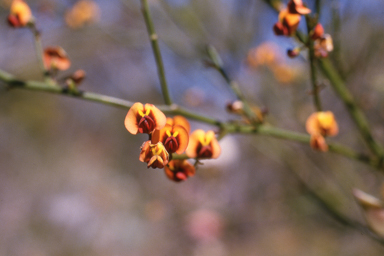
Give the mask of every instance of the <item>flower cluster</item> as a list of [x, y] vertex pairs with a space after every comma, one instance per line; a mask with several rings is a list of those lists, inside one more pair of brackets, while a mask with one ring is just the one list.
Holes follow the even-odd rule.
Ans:
[[314, 40], [314, 50], [315, 56], [319, 58], [323, 58], [327, 57], [329, 52], [333, 51], [333, 41], [331, 35], [327, 34], [324, 34], [324, 29], [323, 27], [319, 22], [314, 28], [311, 33], [311, 39]]
[[[305, 6], [301, 0], [290, 0], [286, 8], [281, 10], [279, 14], [278, 22], [275, 23], [273, 27], [274, 33], [279, 36], [293, 36], [297, 29], [302, 15], [307, 15], [311, 13], [311, 10]], [[314, 53], [317, 58], [322, 58], [327, 57], [329, 52], [333, 51], [333, 42], [332, 37], [328, 34], [324, 34], [324, 29], [322, 25], [315, 20], [308, 19], [309, 24], [314, 23], [309, 34], [310, 39], [313, 41], [313, 47]], [[300, 53], [306, 46], [293, 48], [287, 51], [287, 55], [292, 58], [297, 57]]]
[[279, 19], [277, 23], [276, 22], [273, 28], [273, 29], [276, 35], [292, 36], [295, 33], [301, 19], [301, 15], [305, 15], [311, 13], [311, 10], [304, 6], [302, 2], [302, 0], [292, 0], [288, 3], [287, 8], [286, 8], [280, 11], [279, 15]]
[[338, 125], [335, 119], [334, 115], [330, 110], [325, 112], [315, 112], [309, 116], [306, 122], [306, 128], [307, 132], [311, 135], [310, 144], [313, 149], [319, 150], [324, 152], [328, 151], [328, 146], [325, 140], [325, 136], [334, 136], [338, 134]]
[[139, 160], [146, 163], [148, 168], [164, 168], [167, 177], [174, 181], [181, 181], [185, 180], [189, 177], [194, 175], [195, 171], [195, 167], [186, 160], [172, 160], [172, 153], [181, 154], [185, 151], [189, 158], [203, 159], [216, 158], [220, 155], [221, 149], [213, 131], [206, 132], [199, 129], [190, 134], [190, 125], [187, 119], [182, 116], [176, 116], [172, 118], [168, 117], [154, 105], [150, 104], [144, 104], [137, 102], [131, 107], [126, 116], [124, 123], [127, 130], [132, 134], [144, 133], [149, 134], [149, 139], [142, 144]]
[[[36, 27], [35, 20], [33, 16], [30, 8], [27, 3], [22, 0], [13, 0], [10, 7], [10, 13], [7, 18], [8, 23], [11, 27], [16, 28], [28, 28], [32, 30], [35, 36], [36, 41], [40, 40], [40, 32]], [[67, 54], [63, 48], [59, 46], [51, 46], [41, 50], [42, 52], [41, 57], [42, 61], [42, 65], [44, 65], [44, 71], [46, 76], [50, 76], [52, 79], [56, 79], [57, 71], [63, 71], [69, 69], [71, 65], [71, 61], [69, 59]], [[65, 89], [73, 93], [78, 92], [76, 87], [82, 82], [85, 77], [85, 71], [81, 70], [77, 70], [72, 75], [60, 80], [65, 81]]]

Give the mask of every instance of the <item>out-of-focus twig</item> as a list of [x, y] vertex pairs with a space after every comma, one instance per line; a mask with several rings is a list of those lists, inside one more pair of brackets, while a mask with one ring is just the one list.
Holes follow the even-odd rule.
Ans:
[[318, 60], [319, 65], [323, 73], [329, 80], [334, 89], [347, 108], [347, 109], [356, 125], [359, 131], [367, 144], [371, 150], [379, 159], [379, 164], [381, 164], [383, 160], [384, 155], [384, 151], [382, 147], [376, 142], [371, 133], [368, 122], [365, 117], [362, 111], [357, 105], [352, 95], [346, 86], [344, 82], [335, 69], [329, 59], [324, 58]]
[[[319, 87], [317, 81], [317, 73], [315, 63], [314, 42], [310, 37], [309, 35], [308, 37], [308, 42], [309, 58], [310, 74], [312, 86], [312, 93], [314, 101], [314, 105], [317, 111], [322, 111], [321, 100], [320, 101], [319, 91]], [[306, 19], [308, 35], [310, 34], [313, 28], [313, 25], [311, 21], [311, 19], [307, 14]]]
[[243, 104], [243, 110], [245, 114], [246, 117], [253, 123], [261, 123], [261, 122], [254, 111], [253, 111], [241, 90], [237, 82], [231, 79], [228, 74], [224, 67], [222, 60], [216, 49], [212, 46], [210, 45], [208, 46], [207, 47], [207, 51], [212, 63], [216, 69], [217, 69], [231, 89], [235, 94], [238, 100], [240, 100]]
[[158, 75], [160, 82], [162, 90], [163, 97], [166, 105], [172, 105], [172, 101], [168, 87], [167, 81], [166, 80], [164, 66], [162, 58], [158, 40], [158, 36], [155, 31], [154, 25], [152, 19], [149, 9], [148, 2], [147, 0], [141, 0], [141, 5], [142, 11], [145, 21], [149, 37], [154, 55], [156, 62], [158, 73]]
[[40, 68], [42, 72], [44, 78], [47, 83], [50, 79], [49, 78], [49, 73], [44, 64], [43, 56], [44, 56], [42, 43], [41, 38], [41, 34], [39, 30], [38, 30], [34, 21], [30, 23], [29, 22], [29, 27], [33, 34], [34, 38], [35, 51], [36, 53]]

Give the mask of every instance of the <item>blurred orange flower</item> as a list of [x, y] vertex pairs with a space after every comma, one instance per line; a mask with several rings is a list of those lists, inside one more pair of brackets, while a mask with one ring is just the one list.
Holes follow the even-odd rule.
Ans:
[[286, 64], [280, 64], [273, 66], [272, 69], [275, 79], [281, 83], [289, 83], [296, 79], [298, 75], [298, 71], [293, 67]]
[[165, 166], [164, 170], [168, 178], [174, 181], [178, 182], [186, 180], [189, 177], [194, 176], [195, 172], [195, 167], [190, 163], [186, 160], [172, 160], [167, 164], [169, 165]]
[[221, 152], [221, 149], [213, 131], [210, 131], [206, 132], [200, 129], [194, 131], [191, 135], [189, 140], [189, 144], [186, 150], [186, 154], [191, 158], [218, 158]]
[[280, 57], [278, 50], [278, 46], [275, 43], [271, 42], [265, 42], [254, 48], [250, 50], [249, 50], [247, 55], [246, 62], [249, 66], [255, 68], [259, 66], [260, 65], [265, 65], [270, 66], [274, 65], [279, 61]]
[[302, 0], [291, 0], [288, 4], [287, 6], [290, 13], [294, 13], [302, 15], [305, 15], [311, 13], [311, 10], [303, 5], [303, 4]]
[[65, 21], [68, 26], [72, 28], [79, 28], [83, 26], [87, 23], [90, 23], [95, 22], [99, 19], [100, 13], [100, 9], [98, 5], [93, 1], [89, 0], [79, 0], [65, 15]]
[[316, 112], [310, 115], [307, 120], [306, 123], [306, 129], [308, 133], [312, 135], [319, 134], [323, 136], [334, 136], [338, 134], [338, 125], [335, 119], [334, 115], [331, 111], [328, 111], [324, 112]]
[[318, 150], [323, 152], [327, 152], [328, 150], [328, 146], [325, 140], [325, 139], [322, 135], [318, 134], [312, 134], [310, 138], [310, 145], [313, 149]]
[[291, 13], [287, 8], [280, 11], [279, 16], [279, 21], [274, 25], [273, 29], [276, 35], [278, 35], [291, 36], [296, 30], [299, 24], [301, 18], [301, 14]]
[[157, 108], [153, 105], [148, 103], [144, 105], [138, 102], [131, 107], [126, 116], [125, 121], [125, 126], [128, 131], [133, 134], [142, 133], [146, 133], [150, 134], [156, 129], [160, 130], [165, 126], [166, 122], [166, 118], [164, 114]]
[[32, 19], [32, 14], [30, 9], [28, 5], [22, 0], [13, 0], [12, 5], [11, 3], [10, 13], [7, 19], [9, 24], [13, 27], [22, 27], [27, 25]]
[[185, 117], [178, 115], [177, 115], [172, 118], [167, 116], [166, 123], [172, 126], [175, 125], [179, 125], [183, 127], [187, 132], [189, 135], [190, 131], [190, 126], [189, 122]]
[[151, 144], [151, 141], [147, 141], [142, 145], [141, 150], [141, 152], [139, 158], [140, 162], [145, 162], [148, 164], [147, 167], [158, 168], [164, 168], [164, 166], [168, 164], [169, 158], [169, 154], [161, 142], [159, 142], [155, 144]]
[[323, 37], [324, 33], [324, 29], [322, 25], [320, 24], [322, 23], [318, 23], [313, 29], [310, 34], [311, 38], [311, 39], [315, 40]]
[[171, 125], [167, 124], [160, 130], [155, 130], [152, 137], [152, 143], [162, 142], [164, 146], [169, 153], [175, 153], [180, 154], [184, 152], [188, 145], [189, 137], [188, 133], [187, 132], [182, 126], [178, 125]]
[[331, 35], [327, 34], [325, 34], [321, 37], [314, 41], [314, 46], [315, 56], [317, 57], [324, 58], [328, 56], [329, 52], [333, 51], [333, 41]]
[[44, 57], [43, 55], [44, 63], [46, 69], [51, 70], [51, 69], [56, 70], [65, 70], [69, 68], [71, 64], [71, 63], [64, 49], [60, 47], [49, 47], [45, 49], [44, 50]]

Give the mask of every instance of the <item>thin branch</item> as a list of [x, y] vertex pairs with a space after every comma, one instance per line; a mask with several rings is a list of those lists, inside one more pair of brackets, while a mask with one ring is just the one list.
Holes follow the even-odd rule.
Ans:
[[309, 58], [310, 74], [312, 86], [312, 93], [314, 101], [314, 105], [317, 111], [322, 111], [321, 100], [320, 101], [319, 91], [319, 87], [317, 81], [317, 76], [315, 63], [314, 42], [309, 36], [313, 28], [312, 24], [311, 23], [311, 19], [307, 14], [306, 19], [307, 28], [308, 36], [308, 44]]
[[251, 121], [257, 123], [261, 123], [261, 122], [254, 111], [253, 111], [241, 90], [237, 82], [232, 80], [225, 69], [221, 58], [217, 51], [213, 46], [209, 45], [207, 48], [208, 54], [215, 68], [217, 69], [224, 79], [236, 96], [238, 100], [240, 100], [243, 104], [243, 110], [245, 114], [246, 117]]
[[380, 162], [382, 162], [384, 155], [384, 151], [382, 147], [376, 142], [371, 133], [368, 122], [366, 119], [364, 114], [355, 101], [352, 95], [349, 91], [344, 82], [340, 76], [335, 70], [331, 62], [327, 59], [319, 59], [318, 62], [321, 69], [323, 73], [329, 80], [335, 91], [344, 103], [348, 111], [365, 141], [373, 153], [378, 157]]
[[147, 0], [141, 0], [141, 3], [142, 11], [147, 29], [152, 48], [154, 55], [157, 67], [159, 80], [161, 85], [163, 97], [166, 105], [172, 105], [172, 100], [169, 91], [165, 75], [164, 65], [162, 59], [161, 53], [158, 41], [158, 35], [156, 34], [154, 26], [150, 12]]
[[29, 27], [33, 34], [34, 38], [34, 42], [35, 50], [40, 68], [42, 72], [42, 74], [45, 80], [48, 81], [49, 77], [49, 73], [44, 64], [43, 55], [43, 48], [41, 38], [41, 34], [39, 30], [37, 28], [35, 23], [33, 22], [29, 24]]
[[[166, 114], [175, 115], [182, 115], [187, 118], [218, 127], [222, 133], [256, 134], [268, 136], [281, 139], [295, 141], [309, 145], [310, 137], [308, 134], [299, 133], [277, 128], [266, 124], [257, 126], [234, 122], [223, 122], [219, 120], [201, 115], [197, 113], [191, 112], [173, 103], [171, 106], [165, 105], [156, 106]], [[0, 80], [9, 86], [9, 89], [22, 89], [52, 93], [95, 102], [125, 109], [129, 109], [133, 104], [133, 102], [113, 97], [91, 92], [81, 91], [71, 91], [66, 88], [44, 82], [32, 81], [23, 81], [16, 78], [12, 75], [4, 71], [0, 70]], [[329, 151], [364, 163], [377, 168], [379, 165], [377, 161], [365, 155], [359, 153], [349, 148], [339, 144], [330, 142], [329, 144]]]

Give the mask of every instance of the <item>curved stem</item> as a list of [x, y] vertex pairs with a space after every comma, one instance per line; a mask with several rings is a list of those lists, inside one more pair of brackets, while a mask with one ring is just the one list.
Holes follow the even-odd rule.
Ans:
[[151, 17], [147, 0], [141, 0], [142, 11], [147, 29], [148, 33], [155, 59], [157, 67], [158, 75], [160, 82], [162, 90], [163, 97], [166, 105], [172, 105], [172, 99], [171, 99], [165, 75], [164, 65], [162, 59], [161, 53], [158, 41], [158, 36], [155, 31], [154, 25]]
[[358, 106], [355, 101], [352, 95], [346, 86], [342, 79], [336, 71], [331, 62], [327, 59], [319, 59], [319, 65], [323, 73], [329, 80], [333, 88], [340, 98], [344, 103], [348, 111], [356, 125], [363, 138], [373, 153], [378, 157], [380, 162], [382, 162], [384, 155], [384, 151], [382, 147], [377, 143], [373, 137], [369, 127], [368, 121], [367, 121], [363, 112]]

